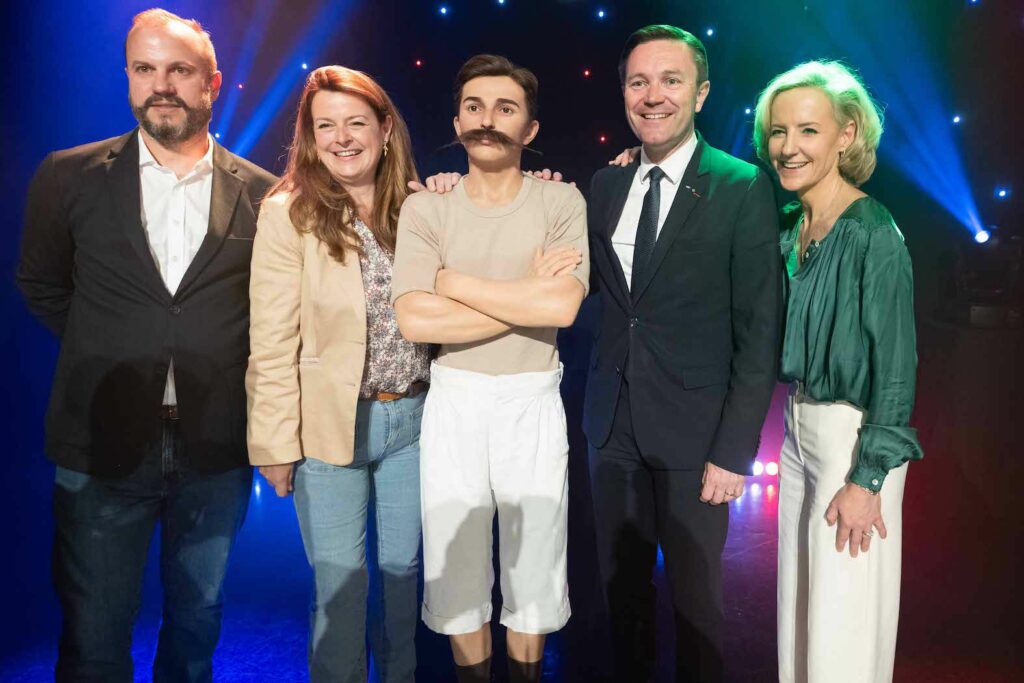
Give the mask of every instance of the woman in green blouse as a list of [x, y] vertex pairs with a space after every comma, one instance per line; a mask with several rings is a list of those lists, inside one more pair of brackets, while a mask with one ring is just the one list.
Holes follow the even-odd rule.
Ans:
[[782, 188], [796, 193], [798, 201], [785, 209], [780, 243], [788, 274], [788, 301], [781, 370], [784, 379], [792, 383], [785, 414], [786, 434], [781, 456], [778, 611], [780, 681], [879, 683], [892, 680], [899, 605], [901, 549], [901, 509], [907, 462], [923, 456], [914, 430], [907, 426], [914, 398], [916, 360], [911, 263], [901, 235], [887, 209], [858, 188], [873, 172], [882, 129], [880, 113], [856, 75], [838, 62], [808, 62], [773, 78], [758, 100], [754, 126], [755, 151], [777, 172]]

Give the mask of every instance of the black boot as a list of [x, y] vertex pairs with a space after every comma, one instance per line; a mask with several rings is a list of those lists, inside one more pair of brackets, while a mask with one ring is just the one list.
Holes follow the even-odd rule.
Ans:
[[521, 662], [508, 656], [509, 683], [540, 683], [543, 666], [543, 659], [533, 662]]
[[490, 672], [491, 658], [490, 657], [478, 663], [464, 666], [455, 665], [456, 678], [459, 683], [489, 683], [490, 679]]

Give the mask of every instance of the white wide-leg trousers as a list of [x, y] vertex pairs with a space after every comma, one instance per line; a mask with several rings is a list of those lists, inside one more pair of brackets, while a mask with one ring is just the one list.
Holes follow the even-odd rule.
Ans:
[[880, 494], [887, 539], [874, 535], [869, 551], [854, 558], [835, 549], [836, 527], [829, 527], [824, 516], [833, 496], [845, 483], [855, 463], [858, 435], [865, 413], [849, 403], [821, 403], [804, 396], [795, 383], [786, 402], [785, 437], [781, 453], [778, 573], [778, 634], [779, 678], [781, 683], [888, 683], [892, 681], [900, 597], [902, 525], [902, 504], [907, 464], [888, 472]]

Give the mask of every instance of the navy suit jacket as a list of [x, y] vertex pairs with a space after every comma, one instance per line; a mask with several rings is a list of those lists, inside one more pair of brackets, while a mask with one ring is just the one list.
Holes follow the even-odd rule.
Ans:
[[647, 276], [631, 294], [611, 242], [638, 164], [601, 169], [592, 179], [588, 210], [593, 295], [601, 300], [584, 407], [584, 430], [592, 446], [601, 447], [608, 441], [622, 382], [626, 379], [635, 440], [646, 463], [656, 469], [700, 469], [708, 461], [732, 472], [747, 474], [757, 450], [761, 428], [776, 383], [782, 308], [782, 276], [777, 211], [770, 179], [756, 167], [699, 141], [655, 246]]

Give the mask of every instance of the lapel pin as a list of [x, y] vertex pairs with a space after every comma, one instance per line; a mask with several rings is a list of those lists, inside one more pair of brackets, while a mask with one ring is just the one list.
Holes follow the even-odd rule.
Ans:
[[694, 197], [699, 198], [701, 198], [701, 196], [695, 189], [688, 185], [684, 185], [684, 187], [690, 191]]

